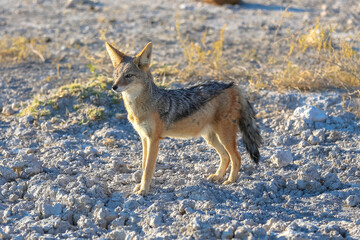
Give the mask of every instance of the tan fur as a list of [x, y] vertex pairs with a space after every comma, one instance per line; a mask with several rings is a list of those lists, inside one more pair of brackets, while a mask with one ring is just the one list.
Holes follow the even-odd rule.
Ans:
[[113, 64], [114, 69], [115, 68], [120, 64], [122, 60], [125, 55], [123, 54], [112, 46], [112, 45], [106, 42], [106, 47], [110, 57]]
[[[134, 190], [137, 194], [148, 194], [151, 181], [155, 166], [160, 140], [165, 137], [185, 138], [189, 138], [202, 136], [206, 140], [208, 144], [215, 148], [219, 155], [221, 160], [220, 165], [215, 174], [211, 174], [207, 179], [216, 180], [221, 180], [225, 173], [231, 161], [231, 170], [228, 178], [223, 184], [233, 183], [237, 180], [239, 171], [241, 166], [241, 158], [237, 149], [236, 138], [238, 130], [242, 101], [240, 89], [236, 85], [224, 90], [224, 91], [207, 103], [200, 109], [194, 113], [172, 124], [167, 128], [157, 112], [143, 107], [148, 100], [145, 95], [137, 95], [137, 90], [128, 90], [123, 93], [123, 97], [126, 108], [128, 112], [128, 118], [141, 138], [143, 147], [143, 154], [142, 163], [143, 175], [140, 184], [137, 185]], [[148, 54], [147, 49], [148, 45], [136, 57], [137, 61], [142, 61], [144, 67], [148, 66], [150, 62], [148, 57], [142, 57], [144, 53]], [[108, 48], [109, 54], [114, 54], [111, 48]], [[136, 79], [133, 84], [138, 84]], [[138, 89], [140, 85], [138, 87], [133, 89]]]
[[[162, 138], [167, 137], [179, 138], [184, 139], [202, 136], [206, 140], [208, 144], [215, 148], [221, 159], [221, 163], [215, 174], [211, 174], [207, 179], [214, 180], [221, 180], [225, 174], [231, 159], [232, 167], [229, 177], [223, 184], [233, 183], [237, 180], [239, 171], [241, 166], [241, 158], [237, 149], [236, 138], [238, 130], [239, 108], [241, 107], [238, 101], [238, 92], [236, 87], [232, 87], [212, 100], [196, 113], [179, 121], [168, 129], [165, 129], [165, 125], [160, 118], [158, 114], [154, 113], [149, 113], [138, 118], [129, 114], [129, 119], [132, 124], [141, 137], [143, 145], [143, 161], [142, 165], [143, 173], [142, 183], [138, 184], [135, 189], [135, 193], [144, 194], [148, 193], [155, 164], [158, 151], [159, 142]], [[145, 136], [147, 132], [150, 137]], [[128, 111], [131, 112], [130, 108]]]

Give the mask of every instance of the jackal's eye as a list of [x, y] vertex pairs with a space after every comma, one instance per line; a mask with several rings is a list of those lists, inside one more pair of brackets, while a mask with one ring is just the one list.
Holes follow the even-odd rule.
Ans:
[[133, 74], [128, 74], [124, 76], [126, 77], [124, 78], [128, 78], [128, 79], [134, 76]]

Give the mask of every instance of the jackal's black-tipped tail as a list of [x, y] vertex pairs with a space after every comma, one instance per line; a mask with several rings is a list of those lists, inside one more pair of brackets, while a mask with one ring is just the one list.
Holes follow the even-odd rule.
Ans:
[[256, 123], [255, 113], [252, 107], [248, 101], [244, 99], [243, 99], [242, 103], [241, 116], [239, 123], [240, 131], [242, 132], [243, 136], [243, 142], [253, 161], [257, 164], [258, 164], [260, 156], [259, 149], [259, 148], [262, 143], [262, 139], [260, 135], [259, 130]]

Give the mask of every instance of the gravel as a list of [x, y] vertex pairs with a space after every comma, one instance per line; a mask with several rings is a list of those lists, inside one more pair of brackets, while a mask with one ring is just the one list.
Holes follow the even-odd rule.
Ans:
[[[274, 53], [268, 53], [268, 45], [272, 42], [275, 32], [283, 37], [288, 32], [307, 31], [308, 25], [321, 15], [321, 22], [337, 22], [339, 30], [346, 30], [351, 23], [350, 33], [359, 33], [360, 5], [354, 0], [344, 1], [295, 1], [290, 4], [291, 21], [285, 20], [277, 32], [286, 1], [271, 0], [266, 3], [249, 1], [239, 6], [214, 6], [191, 0], [171, 1], [62, 1], [58, 0], [14, 1], [10, 4], [4, 0], [0, 0], [0, 36], [47, 37], [47, 52], [44, 63], [35, 58], [19, 63], [8, 62], [0, 64], [0, 239], [7, 239], [224, 239], [360, 239], [360, 120], [346, 108], [351, 102], [342, 99], [343, 89], [324, 92], [302, 92], [294, 91], [280, 92], [268, 90], [250, 91], [250, 87], [240, 79], [236, 82], [248, 92], [255, 110], [259, 113], [258, 121], [264, 141], [261, 151], [261, 160], [258, 166], [252, 163], [239, 135], [238, 148], [242, 156], [242, 166], [238, 181], [231, 185], [209, 182], [206, 177], [215, 172], [219, 162], [218, 154], [201, 139], [180, 140], [163, 138], [149, 196], [144, 197], [133, 194], [132, 190], [141, 179], [141, 141], [127, 119], [123, 103], [108, 105], [95, 98], [90, 100], [104, 107], [107, 119], [93, 122], [74, 123], [80, 116], [68, 109], [71, 99], [64, 99], [60, 104], [59, 114], [37, 118], [30, 115], [18, 116], [21, 107], [31, 102], [36, 94], [48, 94], [75, 79], [90, 77], [89, 64], [80, 53], [85, 47], [94, 59], [105, 54], [101, 31], [106, 30], [106, 38], [111, 41], [118, 40], [130, 51], [138, 50], [150, 40], [154, 43], [153, 58], [155, 63], [177, 64], [183, 62], [181, 45], [177, 39], [175, 21], [179, 22], [182, 32], [189, 35], [189, 40], [200, 42], [202, 32], [208, 29], [208, 38], [216, 42], [221, 27], [227, 22], [224, 44], [224, 55], [240, 63], [257, 65], [256, 61], [243, 60], [242, 56], [250, 49], [258, 49], [259, 57], [266, 59]], [[111, 66], [110, 60], [106, 58], [105, 64]]]

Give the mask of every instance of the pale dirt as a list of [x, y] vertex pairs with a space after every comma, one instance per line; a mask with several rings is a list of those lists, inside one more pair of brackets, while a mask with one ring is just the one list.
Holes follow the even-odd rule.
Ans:
[[[241, 6], [215, 6], [189, 0], [175, 1], [156, 0], [150, 1], [100, 1], [74, 0], [70, 5], [65, 1], [45, 0], [21, 1], [0, 0], [0, 36], [20, 36], [49, 38], [44, 64], [35, 56], [21, 63], [4, 62], [0, 64], [0, 106], [2, 113], [0, 126], [0, 239], [7, 239], [188, 239], [335, 239], [360, 239], [360, 120], [343, 109], [342, 96], [346, 90], [306, 93], [294, 91], [280, 93], [266, 90], [250, 91], [251, 101], [258, 113], [258, 121], [264, 141], [261, 151], [262, 159], [258, 168], [252, 163], [242, 144], [240, 134], [238, 144], [243, 160], [239, 181], [227, 186], [205, 180], [208, 175], [215, 172], [219, 161], [217, 154], [201, 139], [183, 140], [165, 139], [161, 142], [159, 155], [150, 194], [145, 197], [134, 195], [132, 189], [141, 177], [141, 144], [138, 136], [126, 119], [119, 120], [109, 113], [126, 113], [122, 104], [104, 106], [109, 115], [106, 120], [82, 125], [65, 122], [50, 122], [49, 118], [35, 119], [16, 116], [22, 102], [26, 104], [38, 93], [44, 94], [76, 79], [85, 79], [91, 75], [88, 66], [89, 62], [81, 53], [84, 48], [89, 48], [89, 55], [95, 58], [103, 56], [105, 47], [99, 31], [106, 30], [107, 39], [121, 43], [126, 50], [138, 51], [149, 41], [153, 41], [153, 60], [158, 63], [184, 65], [182, 51], [175, 28], [176, 18], [184, 35], [188, 34], [190, 40], [199, 42], [203, 32], [208, 31], [207, 41], [213, 42], [218, 39], [220, 29], [225, 23], [224, 57], [237, 63], [239, 68], [262, 67], [256, 60], [243, 63], [246, 50], [256, 49], [258, 58], [265, 62], [269, 56], [279, 56], [289, 51], [280, 40], [276, 49], [271, 45], [290, 32], [307, 32], [310, 26], [314, 26], [319, 16], [322, 23], [337, 23], [336, 34], [343, 37], [360, 33], [360, 4], [354, 0], [295, 1], [288, 10], [292, 15], [284, 19], [282, 12], [291, 1], [282, 0], [262, 1], [249, 0]], [[236, 80], [248, 92], [249, 88], [244, 77]], [[47, 76], [57, 76], [56, 63], [60, 66], [60, 77], [47, 81]], [[22, 168], [19, 178], [10, 167]], [[104, 144], [106, 137], [115, 140], [114, 145]], [[111, 67], [110, 60], [105, 58], [104, 63]]]

